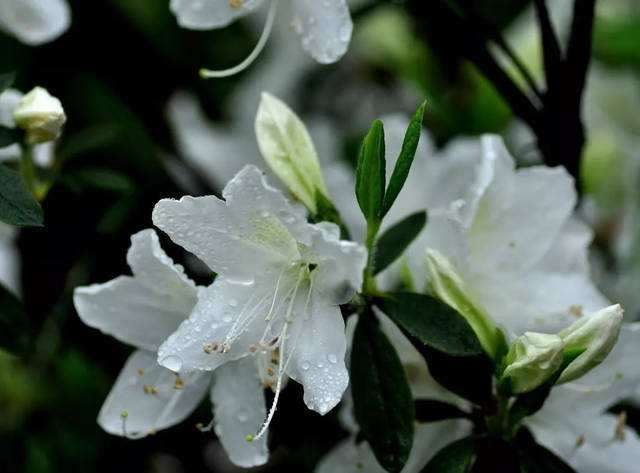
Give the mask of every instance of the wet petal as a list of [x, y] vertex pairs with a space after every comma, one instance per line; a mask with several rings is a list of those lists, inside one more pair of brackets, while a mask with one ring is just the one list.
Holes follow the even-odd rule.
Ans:
[[225, 0], [171, 0], [170, 5], [171, 11], [176, 15], [178, 23], [181, 27], [196, 30], [202, 30], [216, 28], [220, 28], [226, 26], [238, 18], [243, 16], [253, 11], [263, 3], [263, 0], [241, 0], [237, 1]]
[[291, 4], [293, 14], [292, 21], [293, 28], [301, 36], [303, 47], [318, 63], [333, 63], [340, 59], [347, 51], [351, 38], [353, 26], [346, 0], [297, 0]]
[[34, 46], [49, 42], [57, 38], [68, 29], [71, 19], [71, 12], [66, 0], [3, 0], [0, 4], [0, 28], [10, 33], [24, 43]]
[[159, 246], [155, 232], [147, 230], [133, 236], [128, 259], [134, 270], [136, 277], [121, 276], [106, 283], [77, 288], [74, 293], [74, 304], [79, 315], [85, 324], [98, 329], [124, 342], [140, 348], [155, 350], [179, 325], [190, 313], [196, 302], [196, 289], [194, 284], [185, 276], [180, 268], [176, 268]]
[[332, 409], [340, 401], [347, 386], [349, 377], [345, 364], [346, 342], [345, 327], [339, 307], [335, 306], [327, 306], [322, 298], [320, 302], [312, 301], [311, 315], [307, 318], [298, 316], [292, 324], [291, 331], [285, 350], [285, 359], [288, 363], [287, 374], [304, 386], [304, 400], [307, 407], [323, 415]]
[[340, 240], [340, 232], [337, 226], [326, 221], [321, 224], [309, 226], [312, 230], [312, 248], [309, 254], [304, 256], [319, 265], [314, 281], [314, 289], [320, 292], [326, 299], [326, 303], [341, 304], [348, 302], [362, 285], [363, 271], [366, 264], [367, 254], [365, 249], [360, 245], [350, 241]]
[[183, 421], [198, 405], [204, 397], [209, 386], [210, 376], [196, 373], [178, 378], [175, 374], [157, 364], [155, 353], [139, 349], [130, 356], [103, 405], [97, 421], [103, 429], [111, 434], [136, 438], [145, 436]]
[[213, 386], [211, 392], [211, 401], [213, 405], [215, 428], [216, 433], [233, 463], [244, 468], [248, 468], [265, 464], [268, 458], [267, 439], [266, 435], [257, 440], [247, 441], [247, 435], [254, 435], [260, 428], [266, 416], [264, 392], [256, 367], [256, 360], [252, 357], [247, 357], [240, 360], [225, 364], [216, 371]]
[[[229, 361], [236, 360], [249, 354], [250, 347], [260, 339], [266, 326], [265, 318], [272, 300], [267, 294], [273, 295], [273, 291], [263, 290], [259, 285], [234, 283], [220, 277], [210, 287], [201, 290], [195, 307], [189, 318], [182, 323], [176, 332], [172, 334], [160, 348], [158, 354], [158, 360], [160, 364], [175, 371], [212, 370]], [[223, 353], [222, 347], [235, 326], [237, 333], [227, 352]], [[251, 323], [240, 323], [238, 319], [247, 321], [251, 318], [256, 320]]]
[[155, 207], [153, 213], [153, 223], [167, 233], [172, 240], [197, 256], [215, 272], [236, 279], [247, 281], [269, 268], [295, 260], [299, 254], [296, 240], [306, 242], [308, 233], [304, 210], [291, 204], [280, 191], [270, 186], [259, 169], [254, 166], [246, 166], [228, 183], [223, 192], [224, 201], [214, 196], [198, 197], [184, 197], [179, 201], [167, 199], [161, 200]]

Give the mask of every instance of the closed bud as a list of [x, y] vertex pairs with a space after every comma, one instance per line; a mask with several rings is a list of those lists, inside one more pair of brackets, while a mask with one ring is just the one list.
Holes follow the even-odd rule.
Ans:
[[66, 121], [66, 116], [60, 100], [50, 95], [47, 90], [41, 87], [35, 87], [32, 91], [25, 95], [20, 101], [14, 112], [14, 118], [16, 125], [26, 131], [27, 141], [31, 144], [37, 144], [55, 140], [61, 135], [62, 128]]
[[316, 214], [318, 210], [317, 194], [321, 194], [327, 198], [328, 194], [322, 174], [316, 150], [305, 125], [295, 113], [282, 101], [267, 93], [263, 93], [260, 105], [256, 116], [255, 129], [259, 147], [263, 157], [271, 169], [287, 187], [291, 193], [307, 207], [312, 214]]
[[506, 352], [504, 335], [487, 314], [471, 300], [464, 282], [448, 259], [438, 251], [431, 249], [427, 249], [427, 263], [430, 286], [436, 296], [459, 312], [467, 321], [474, 331], [484, 349], [494, 360], [503, 347]]
[[623, 319], [623, 308], [619, 305], [613, 305], [587, 316], [581, 318], [558, 334], [562, 339], [565, 345], [564, 356], [568, 365], [561, 374], [558, 384], [574, 380], [582, 376], [601, 363], [607, 356], [613, 348], [618, 339]]
[[502, 375], [502, 380], [508, 380], [512, 391], [518, 394], [531, 391], [544, 383], [552, 377], [562, 365], [563, 359], [564, 343], [558, 335], [546, 334], [531, 332], [527, 332], [515, 340], [511, 346], [507, 355], [504, 360], [505, 368]]

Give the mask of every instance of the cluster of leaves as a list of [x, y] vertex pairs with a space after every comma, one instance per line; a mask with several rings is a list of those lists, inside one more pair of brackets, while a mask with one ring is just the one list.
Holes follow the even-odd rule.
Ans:
[[[356, 197], [367, 222], [367, 246], [369, 250], [369, 260], [365, 275], [364, 293], [353, 341], [350, 367], [355, 416], [360, 428], [360, 439], [368, 442], [381, 466], [391, 473], [401, 471], [408, 459], [414, 444], [414, 422], [435, 422], [447, 419], [465, 419], [470, 422], [472, 435], [446, 446], [424, 468], [423, 473], [456, 473], [498, 471], [511, 473], [568, 472], [574, 471], [554, 454], [536, 442], [520, 421], [541, 409], [553, 385], [551, 381], [533, 391], [514, 398], [506, 387], [498, 387], [494, 379], [501, 363], [487, 355], [473, 329], [464, 317], [453, 308], [432, 295], [405, 291], [382, 293], [376, 287], [374, 277], [397, 259], [427, 224], [426, 211], [410, 215], [378, 236], [381, 224], [402, 189], [411, 167], [420, 137], [424, 108], [424, 103], [412, 119], [394, 170], [387, 185], [386, 174], [384, 128], [380, 121], [375, 121], [363, 143], [357, 167]], [[401, 361], [394, 347], [381, 328], [377, 315], [380, 311], [387, 315], [396, 325], [424, 358], [435, 381], [453, 393], [470, 402], [474, 410], [466, 412], [452, 404], [431, 399], [414, 399]]]

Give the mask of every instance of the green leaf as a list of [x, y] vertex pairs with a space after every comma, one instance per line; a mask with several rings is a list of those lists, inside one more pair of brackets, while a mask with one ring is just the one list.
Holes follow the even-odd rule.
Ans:
[[7, 89], [12, 86], [15, 80], [15, 74], [14, 72], [10, 72], [8, 73], [4, 73], [0, 74], [0, 93], [4, 92]]
[[18, 298], [0, 283], [0, 348], [17, 355], [25, 353], [29, 344], [29, 328], [28, 319], [25, 313], [23, 305]]
[[414, 424], [414, 404], [403, 366], [393, 346], [381, 330], [374, 315], [370, 310], [361, 315], [354, 335], [350, 367], [355, 416], [361, 428], [361, 434], [370, 445], [380, 465], [389, 472], [400, 472], [408, 459], [413, 444]]
[[516, 441], [518, 447], [521, 473], [576, 473], [576, 471], [555, 454], [546, 448], [536, 443], [534, 439], [528, 430], [522, 429], [518, 435]]
[[3, 165], [0, 165], [0, 221], [17, 226], [43, 226], [43, 215], [41, 207], [31, 194], [27, 189], [23, 180], [19, 173]]
[[453, 419], [469, 418], [470, 415], [454, 405], [442, 401], [430, 399], [420, 399], [415, 401], [415, 416], [417, 421], [422, 423], [437, 422], [442, 420]]
[[96, 189], [120, 193], [124, 193], [131, 192], [135, 186], [131, 179], [125, 175], [108, 169], [93, 167], [88, 167], [73, 172], [67, 173], [62, 180], [68, 185], [79, 192], [88, 189]]
[[384, 197], [386, 180], [385, 141], [382, 121], [376, 120], [363, 141], [356, 171], [356, 196], [360, 207], [368, 223], [376, 223], [380, 221]]
[[517, 397], [510, 410], [510, 414], [509, 414], [511, 425], [517, 427], [523, 419], [536, 413], [542, 408], [551, 391], [563, 370], [558, 370], [558, 372], [549, 380], [532, 391], [525, 393]]
[[1, 126], [0, 127], [0, 148], [12, 145], [12, 144], [20, 142], [22, 135], [22, 131]]
[[439, 451], [420, 472], [423, 473], [469, 473], [476, 457], [475, 450], [476, 440], [472, 437], [467, 437], [450, 444]]
[[409, 174], [418, 146], [422, 130], [422, 127], [426, 105], [426, 100], [420, 106], [414, 115], [407, 129], [401, 150], [385, 193], [382, 212], [382, 216], [386, 215], [392, 206], [403, 187]]
[[443, 353], [455, 356], [469, 356], [483, 354], [483, 349], [475, 333], [465, 318], [447, 304], [428, 295], [406, 292], [392, 293], [378, 301], [382, 309], [400, 328], [419, 340], [423, 344]]
[[377, 241], [376, 246], [374, 264], [374, 274], [381, 272], [401, 256], [404, 251], [413, 241], [417, 237], [424, 227], [427, 221], [427, 215], [425, 211], [421, 211], [410, 215], [394, 225], [383, 233]]
[[427, 362], [430, 373], [434, 380], [447, 389], [463, 398], [478, 404], [483, 405], [490, 401], [492, 397], [494, 366], [492, 360], [485, 354], [466, 356], [453, 356], [439, 351], [422, 344], [414, 338], [409, 339]]

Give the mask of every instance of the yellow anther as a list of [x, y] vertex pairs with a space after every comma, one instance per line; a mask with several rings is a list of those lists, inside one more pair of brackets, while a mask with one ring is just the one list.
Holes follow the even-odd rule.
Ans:
[[145, 372], [143, 368], [139, 368], [138, 370], [137, 368], [137, 372], [139, 376], [143, 376]]
[[144, 393], [150, 395], [154, 395], [158, 393], [158, 391], [156, 387], [151, 385], [144, 385], [143, 388]]
[[244, 2], [244, 0], [229, 0], [229, 5], [231, 8], [238, 9], [242, 7]]
[[184, 382], [181, 377], [176, 377], [174, 385], [174, 389], [175, 389], [179, 390], [184, 388]]
[[585, 435], [579, 435], [576, 440], [576, 448], [578, 448], [584, 445], [586, 441], [586, 439]]

